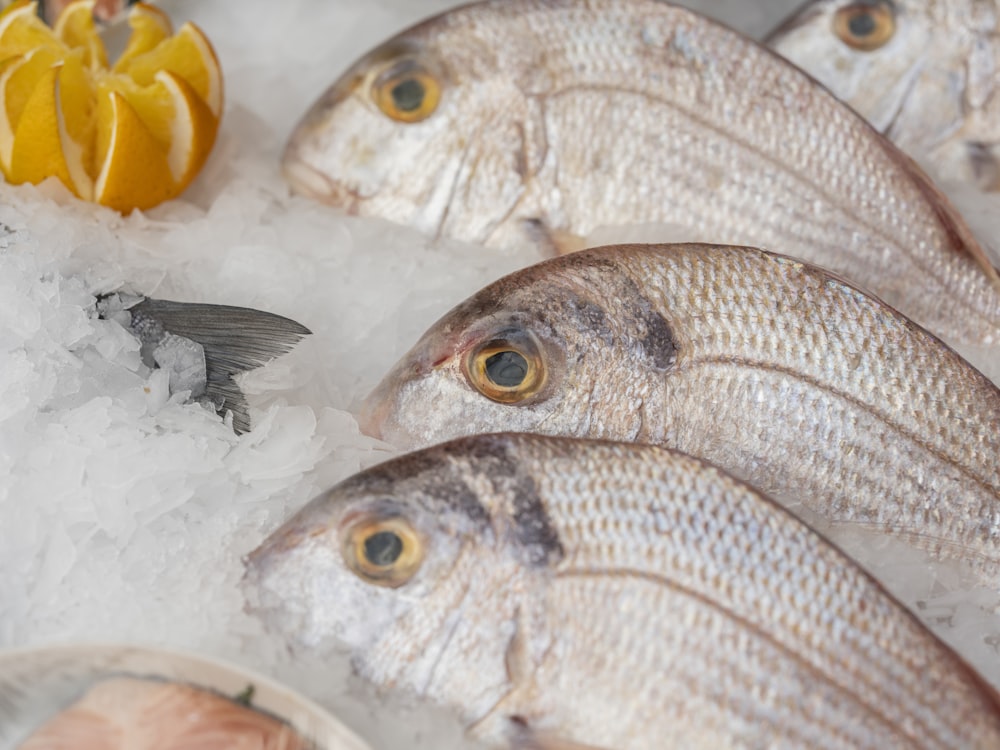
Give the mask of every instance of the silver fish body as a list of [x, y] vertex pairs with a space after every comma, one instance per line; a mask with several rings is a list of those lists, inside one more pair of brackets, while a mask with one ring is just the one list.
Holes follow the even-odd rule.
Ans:
[[[337, 640], [347, 643], [359, 674], [383, 687], [400, 687], [456, 709], [473, 734], [494, 746], [644, 749], [663, 748], [993, 748], [1000, 744], [1000, 718], [994, 693], [864, 572], [816, 533], [754, 490], [696, 459], [656, 447], [520, 435], [490, 435], [467, 438], [389, 461], [350, 478], [312, 502], [249, 557], [247, 581], [260, 616], [316, 654]], [[396, 534], [395, 561], [381, 556]]]
[[940, 335], [967, 342], [994, 343], [1000, 339], [1000, 281], [972, 233], [926, 176], [906, 157], [812, 79], [757, 44], [694, 13], [656, 0], [498, 0], [465, 6], [406, 31], [362, 59], [322, 96], [292, 135], [285, 154], [285, 173], [297, 189], [358, 214], [386, 218], [436, 235], [501, 246], [528, 242], [559, 250], [578, 249], [596, 227], [661, 222], [683, 229], [686, 239], [758, 246], [824, 265], [860, 283]]
[[420, 446], [463, 435], [506, 430], [656, 443], [705, 458], [778, 498], [797, 500], [835, 527], [846, 524], [904, 537], [938, 557], [964, 560], [991, 586], [1000, 585], [1000, 389], [940, 341], [887, 306], [821, 269], [755, 249], [697, 245], [655, 246], [634, 245], [599, 248], [552, 259], [507, 276], [469, 298], [436, 323], [369, 396], [361, 421], [368, 431], [402, 447]]
[[[803, 68], [868, 119], [878, 129], [942, 178], [972, 184], [987, 190], [1000, 190], [1000, 7], [995, 0], [877, 0], [873, 2], [852, 2], [848, 0], [811, 0], [765, 40], [776, 51]], [[851, 33], [851, 21], [865, 34], [857, 37]]]

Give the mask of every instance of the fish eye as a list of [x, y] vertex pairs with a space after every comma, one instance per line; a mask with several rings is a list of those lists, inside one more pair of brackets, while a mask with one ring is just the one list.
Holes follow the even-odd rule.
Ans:
[[883, 46], [893, 37], [895, 30], [895, 17], [891, 4], [883, 0], [876, 2], [856, 2], [837, 11], [833, 19], [834, 30], [838, 37], [851, 48], [866, 52], [875, 50]]
[[351, 525], [346, 532], [343, 544], [344, 559], [353, 572], [367, 582], [381, 586], [396, 588], [408, 582], [417, 571], [423, 559], [423, 545], [422, 540], [407, 520], [401, 517], [385, 518], [366, 518]]
[[484, 345], [471, 351], [465, 367], [467, 377], [472, 385], [487, 398], [502, 403], [517, 403], [525, 400], [538, 392], [544, 383], [545, 369], [537, 346], [531, 337], [519, 332], [509, 332], [490, 340]]
[[392, 119], [406, 123], [413, 123], [421, 121], [433, 114], [438, 105], [440, 97], [440, 86], [437, 78], [415, 60], [407, 59], [395, 63], [376, 78], [372, 89], [374, 101], [381, 111]]

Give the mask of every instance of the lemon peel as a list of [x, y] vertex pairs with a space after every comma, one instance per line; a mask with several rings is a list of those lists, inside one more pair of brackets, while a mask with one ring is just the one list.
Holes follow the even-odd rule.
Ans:
[[51, 30], [38, 18], [36, 2], [17, 2], [0, 15], [0, 169], [11, 183], [36, 182], [54, 176], [79, 197], [123, 211], [149, 208], [180, 194], [200, 172], [214, 145], [222, 109], [223, 85], [220, 67], [211, 44], [195, 24], [185, 23], [175, 35], [166, 13], [139, 2], [130, 12], [131, 37], [121, 57], [111, 68], [93, 19], [94, 0], [78, 0], [67, 6]]

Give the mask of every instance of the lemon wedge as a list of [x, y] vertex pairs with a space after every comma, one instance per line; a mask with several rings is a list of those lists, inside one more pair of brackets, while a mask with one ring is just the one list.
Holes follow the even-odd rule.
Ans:
[[77, 196], [123, 211], [146, 209], [180, 194], [199, 173], [214, 146], [223, 104], [223, 75], [211, 44], [195, 24], [185, 23], [175, 35], [166, 13], [139, 2], [130, 12], [131, 37], [120, 59], [111, 68], [93, 19], [94, 0], [78, 0], [67, 6], [51, 30], [38, 18], [36, 2], [17, 2], [0, 14], [0, 168], [11, 183], [38, 182], [54, 175]]

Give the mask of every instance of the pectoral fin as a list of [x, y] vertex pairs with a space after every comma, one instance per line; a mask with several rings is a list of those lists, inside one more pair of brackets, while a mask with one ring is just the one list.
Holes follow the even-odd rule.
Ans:
[[150, 366], [156, 366], [156, 350], [170, 337], [179, 337], [193, 342], [204, 350], [205, 378], [204, 394], [222, 415], [227, 409], [233, 413], [233, 426], [238, 434], [250, 430], [248, 406], [232, 376], [257, 368], [290, 351], [310, 331], [295, 321], [270, 313], [239, 307], [137, 298], [115, 294], [99, 299], [98, 308], [102, 317], [117, 320], [141, 339], [143, 359]]
[[565, 739], [554, 734], [544, 733], [534, 733], [526, 728], [512, 740], [511, 745], [512, 750], [611, 750], [611, 749], [593, 745], [585, 744], [572, 740]]
[[972, 231], [961, 217], [950, 201], [913, 159], [886, 141], [886, 147], [889, 154], [908, 171], [914, 182], [925, 196], [948, 234], [954, 251], [967, 254], [980, 268], [994, 287], [1000, 290], [1000, 273], [993, 265], [988, 255]]
[[563, 255], [571, 253], [587, 248], [588, 244], [585, 238], [566, 230], [550, 227], [542, 219], [533, 219], [525, 222], [525, 229], [531, 241], [548, 249], [550, 255]]

